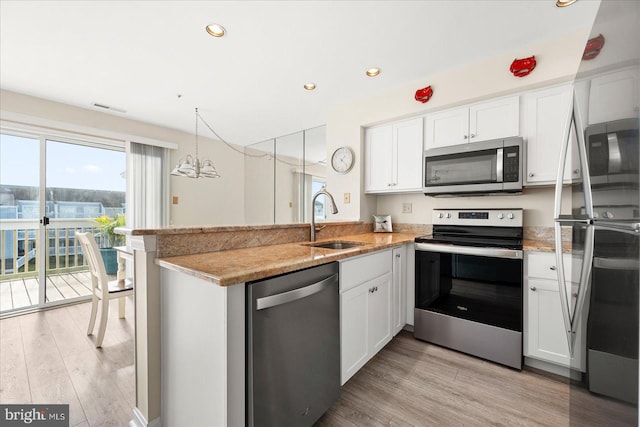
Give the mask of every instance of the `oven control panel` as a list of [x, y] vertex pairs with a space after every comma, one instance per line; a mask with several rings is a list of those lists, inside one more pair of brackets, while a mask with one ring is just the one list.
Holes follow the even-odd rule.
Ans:
[[505, 208], [503, 209], [433, 209], [432, 220], [434, 225], [472, 225], [483, 226], [506, 227], [523, 227], [523, 210], [518, 208], [509, 209]]

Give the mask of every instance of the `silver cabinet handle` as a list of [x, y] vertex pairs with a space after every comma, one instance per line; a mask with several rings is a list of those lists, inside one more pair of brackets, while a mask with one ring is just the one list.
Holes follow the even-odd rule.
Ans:
[[572, 172], [576, 175], [578, 175], [580, 173], [580, 169], [576, 169]]
[[293, 290], [256, 299], [256, 310], [260, 310], [269, 308], [304, 298], [323, 291], [332, 285], [338, 283], [338, 274], [334, 274], [328, 278], [307, 286]]
[[549, 269], [553, 271], [556, 271], [557, 267], [553, 265], [552, 265], [548, 267], [550, 268]]
[[529, 173], [528, 176], [530, 177], [534, 177], [534, 173]]
[[468, 136], [466, 135], [463, 136], [464, 139], [468, 139]]
[[470, 134], [470, 137], [473, 138], [477, 135], [474, 134]]
[[401, 256], [401, 254], [396, 254], [396, 258], [400, 258]]
[[535, 291], [538, 289], [534, 286], [531, 286], [530, 289], [531, 291]]

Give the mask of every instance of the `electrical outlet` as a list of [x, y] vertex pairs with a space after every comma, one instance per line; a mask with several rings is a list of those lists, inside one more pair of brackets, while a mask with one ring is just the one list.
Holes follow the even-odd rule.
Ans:
[[350, 204], [350, 193], [344, 193], [344, 203], [346, 204]]
[[179, 201], [179, 197], [177, 196], [173, 196], [172, 199], [172, 204], [177, 205], [178, 205]]
[[402, 213], [404, 214], [408, 214], [412, 213], [412, 203], [403, 203], [402, 206]]

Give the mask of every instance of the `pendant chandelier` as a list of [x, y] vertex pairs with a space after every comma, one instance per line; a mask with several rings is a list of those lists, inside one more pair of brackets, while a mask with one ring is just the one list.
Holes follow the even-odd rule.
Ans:
[[219, 178], [220, 176], [216, 170], [211, 160], [206, 159], [201, 161], [198, 156], [198, 122], [201, 118], [198, 111], [198, 108], [195, 108], [195, 157], [189, 154], [185, 157], [179, 160], [178, 164], [174, 168], [171, 173], [171, 175], [178, 176], [185, 176], [191, 178]]

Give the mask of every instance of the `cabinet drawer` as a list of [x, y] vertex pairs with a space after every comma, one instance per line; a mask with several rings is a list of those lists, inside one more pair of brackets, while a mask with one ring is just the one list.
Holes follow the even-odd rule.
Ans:
[[[554, 280], [558, 280], [557, 271], [557, 263], [555, 253], [534, 252], [528, 252], [526, 258], [526, 276]], [[565, 277], [568, 281], [578, 283], [580, 274], [582, 259], [578, 256], [573, 256], [570, 254], [563, 254], [564, 260]]]
[[340, 291], [343, 292], [356, 286], [392, 271], [392, 255], [391, 250], [386, 250], [347, 260], [340, 262]]

